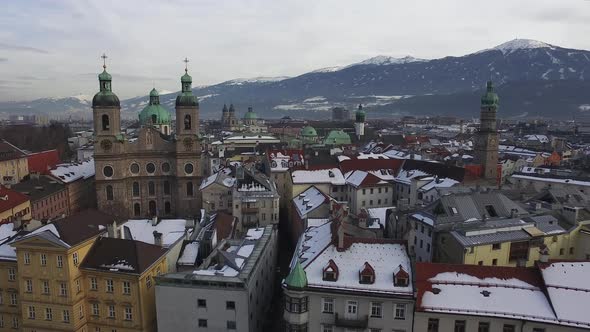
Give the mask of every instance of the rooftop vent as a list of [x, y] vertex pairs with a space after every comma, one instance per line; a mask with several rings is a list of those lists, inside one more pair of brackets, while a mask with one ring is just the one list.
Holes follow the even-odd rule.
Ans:
[[489, 297], [491, 293], [492, 292], [490, 292], [486, 290], [482, 291], [481, 294], [485, 297]]
[[441, 289], [439, 288], [432, 288], [432, 293], [435, 294], [439, 294], [441, 291]]

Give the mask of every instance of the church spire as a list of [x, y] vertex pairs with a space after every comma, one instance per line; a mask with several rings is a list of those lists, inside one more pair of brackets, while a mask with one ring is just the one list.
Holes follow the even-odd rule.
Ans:
[[107, 66], [106, 65], [106, 60], [108, 57], [107, 55], [103, 53], [104, 54], [100, 57], [103, 59], [103, 72], [98, 75], [99, 81], [99, 87], [101, 92], [112, 92], [111, 87], [112, 77], [106, 70]]
[[197, 106], [198, 104], [196, 96], [193, 95], [192, 90], [192, 77], [188, 73], [188, 63], [189, 61], [187, 57], [183, 61], [185, 64], [185, 74], [181, 78], [181, 88], [182, 86], [181, 92], [177, 97], [176, 102], [176, 106]]
[[493, 83], [491, 80], [487, 82], [486, 87], [486, 92], [481, 98], [481, 107], [482, 109], [497, 110], [498, 106], [499, 99], [497, 94], [494, 92], [494, 88]]

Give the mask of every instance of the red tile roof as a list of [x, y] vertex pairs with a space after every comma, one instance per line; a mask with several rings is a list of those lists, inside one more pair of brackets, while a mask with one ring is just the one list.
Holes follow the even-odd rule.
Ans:
[[34, 153], [32, 153], [27, 156], [29, 172], [36, 172], [42, 174], [49, 174], [49, 170], [55, 168], [57, 164], [61, 163], [57, 149], [52, 149], [54, 150], [50, 150]]
[[13, 208], [29, 200], [28, 196], [21, 193], [5, 187], [0, 185], [0, 213]]

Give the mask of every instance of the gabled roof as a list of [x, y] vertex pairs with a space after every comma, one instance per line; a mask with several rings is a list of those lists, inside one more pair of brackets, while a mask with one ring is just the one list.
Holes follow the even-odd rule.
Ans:
[[24, 158], [26, 157], [26, 153], [12, 144], [6, 141], [7, 140], [4, 140], [0, 141], [0, 161], [10, 160]]
[[167, 250], [159, 246], [149, 244], [139, 241], [124, 239], [100, 237], [94, 244], [82, 263], [81, 268], [123, 273], [141, 274], [153, 264], [166, 255]]
[[14, 208], [17, 206], [29, 201], [29, 197], [19, 192], [5, 187], [0, 184], [0, 213]]
[[312, 186], [292, 199], [293, 204], [298, 212], [300, 218], [304, 218], [306, 215], [322, 205], [322, 204], [329, 203], [329, 197], [324, 194], [314, 186]]
[[294, 184], [316, 184], [329, 183], [333, 185], [344, 185], [345, 181], [344, 177], [340, 169], [336, 168], [321, 168], [323, 169], [307, 170], [296, 170], [291, 173], [292, 180]]
[[388, 182], [383, 180], [375, 175], [371, 173], [363, 171], [357, 170], [351, 172], [346, 179], [346, 183], [358, 188], [359, 187], [370, 187], [378, 185], [388, 184]]

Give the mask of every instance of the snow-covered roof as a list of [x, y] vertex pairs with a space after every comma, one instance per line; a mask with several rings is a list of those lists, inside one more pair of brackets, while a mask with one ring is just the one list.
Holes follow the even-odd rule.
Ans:
[[14, 228], [13, 223], [8, 223], [0, 225], [0, 260], [7, 260], [16, 261], [16, 249], [9, 244], [12, 243], [12, 238], [18, 233]]
[[[371, 171], [369, 172], [360, 170], [357, 170], [346, 173], [346, 183], [355, 187], [376, 185], [385, 184], [389, 183], [382, 178], [393, 180], [394, 176], [386, 170], [381, 170], [384, 172], [376, 171]], [[384, 178], [375, 175], [378, 174]]]
[[524, 138], [525, 140], [532, 141], [538, 141], [542, 143], [547, 143], [549, 142], [549, 138], [545, 135], [541, 135], [534, 134], [530, 135], [525, 135]]
[[309, 226], [300, 238], [297, 247], [295, 256], [300, 260], [301, 264], [308, 263], [312, 260], [324, 249], [330, 244], [332, 235], [331, 232], [331, 221], [317, 226]]
[[590, 186], [590, 180], [586, 181], [567, 178], [561, 177], [549, 177], [545, 176], [545, 177], [530, 176], [522, 174], [514, 174], [510, 177], [514, 178], [519, 179], [531, 180], [543, 182], [558, 183], [574, 185], [583, 186]]
[[334, 185], [343, 185], [346, 183], [343, 175], [339, 168], [325, 168], [327, 169], [307, 170], [296, 170], [291, 173], [292, 180], [294, 184], [317, 184], [328, 183]]
[[395, 176], [395, 181], [399, 183], [410, 184], [412, 179], [419, 177], [431, 175], [427, 173], [420, 170], [400, 170], [400, 171], [396, 177]]
[[75, 181], [79, 179], [86, 179], [95, 176], [95, 170], [94, 159], [90, 159], [79, 163], [61, 164], [57, 165], [57, 168], [50, 171], [52, 176], [66, 183], [70, 183]]
[[415, 213], [417, 214], [412, 214], [411, 217], [416, 219], [432, 227], [434, 227], [434, 220], [429, 216], [423, 213]]
[[328, 197], [320, 191], [314, 186], [312, 186], [292, 199], [294, 205], [298, 213], [300, 218], [305, 218], [306, 215], [314, 210], [323, 204], [328, 202]]
[[263, 234], [265, 229], [260, 227], [258, 228], [254, 228], [248, 229], [246, 236], [246, 239], [249, 240], [257, 240], [261, 238]]
[[236, 179], [231, 176], [231, 169], [227, 168], [224, 168], [217, 172], [204, 179], [199, 188], [201, 191], [214, 183], [217, 183], [228, 188], [230, 188], [234, 186]]
[[459, 183], [459, 182], [453, 179], [447, 178], [433, 178], [433, 180], [419, 188], [420, 191], [426, 192], [432, 189], [437, 188], [449, 188]]
[[541, 268], [541, 272], [546, 285], [548, 294], [558, 319], [563, 322], [567, 322], [573, 325], [580, 324], [586, 327], [590, 327], [590, 317], [587, 309], [590, 304], [590, 287], [588, 284], [588, 276], [590, 276], [590, 262], [556, 262]]
[[[365, 294], [370, 292], [392, 294], [413, 295], [413, 288], [410, 282], [407, 286], [394, 286], [394, 275], [398, 270], [400, 265], [411, 276], [411, 264], [404, 245], [395, 243], [372, 243], [354, 242], [343, 251], [338, 250], [335, 245], [331, 244], [312, 261], [303, 264], [307, 277], [309, 287], [315, 287], [360, 292]], [[373, 284], [359, 284], [359, 270], [363, 267], [365, 262], [369, 263], [375, 269], [375, 279]], [[334, 281], [323, 280], [323, 271], [331, 259], [338, 267], [338, 279]]]
[[369, 226], [369, 228], [379, 228], [381, 227], [385, 228], [386, 222], [386, 215], [387, 211], [391, 209], [395, 209], [395, 207], [380, 207], [378, 208], [369, 208], [368, 207], [367, 212], [370, 218], [375, 219], [378, 221], [367, 226]]
[[[153, 232], [156, 231], [162, 234], [162, 247], [169, 247], [173, 245], [178, 241], [184, 238], [186, 230], [186, 220], [182, 219], [165, 219], [159, 220], [155, 227], [152, 223], [152, 220], [148, 219], [142, 219], [138, 220], [130, 220], [124, 223], [121, 227], [126, 227], [129, 231], [132, 239], [155, 245], [155, 241]], [[192, 233], [193, 229], [188, 229], [189, 234]]]
[[197, 241], [193, 241], [186, 244], [182, 253], [177, 262], [180, 265], [187, 265], [191, 266], [194, 265], [198, 256], [200, 243]]

